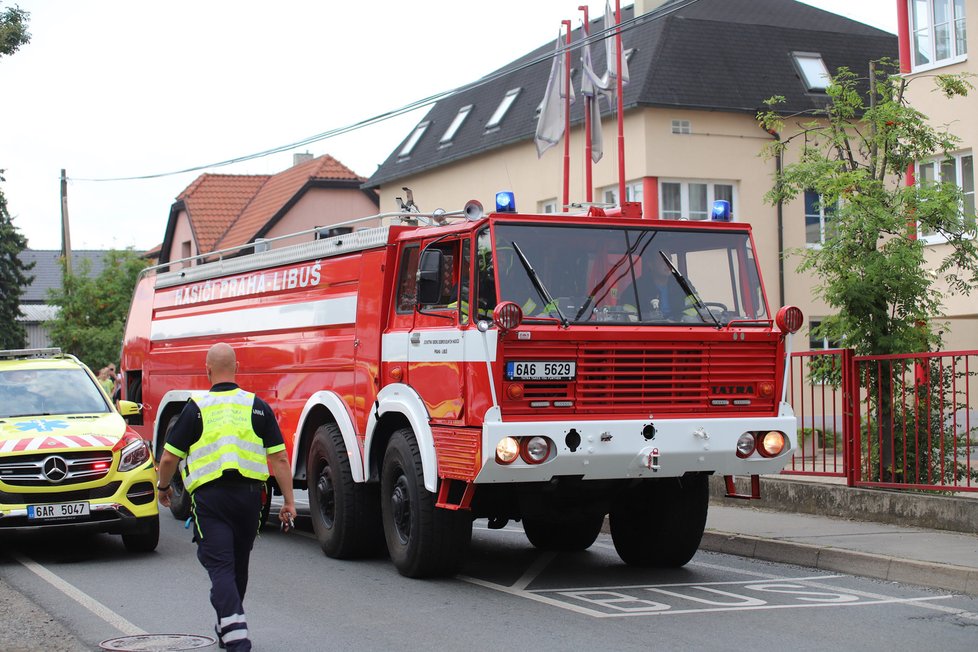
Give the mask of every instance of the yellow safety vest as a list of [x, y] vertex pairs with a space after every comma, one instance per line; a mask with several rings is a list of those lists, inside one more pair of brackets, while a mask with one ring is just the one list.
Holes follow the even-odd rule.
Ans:
[[202, 433], [199, 439], [190, 446], [187, 456], [184, 484], [188, 491], [193, 492], [196, 488], [221, 476], [225, 470], [236, 470], [245, 478], [264, 481], [269, 477], [266, 454], [262, 439], [254, 432], [251, 421], [254, 398], [254, 394], [237, 388], [229, 391], [210, 392], [204, 396], [192, 398], [200, 409], [202, 422]]

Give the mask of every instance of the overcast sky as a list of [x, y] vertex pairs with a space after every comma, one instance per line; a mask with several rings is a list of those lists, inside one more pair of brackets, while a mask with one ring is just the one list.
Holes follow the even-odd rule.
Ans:
[[[14, 5], [30, 12], [31, 43], [0, 61], [0, 169], [5, 169], [3, 187], [14, 222], [34, 249], [60, 249], [60, 170], [66, 168], [72, 245], [73, 249], [149, 248], [161, 243], [170, 207], [176, 196], [203, 171], [132, 181], [96, 180], [167, 173], [256, 153], [354, 123], [476, 79], [556, 37], [562, 18], [581, 24], [580, 0], [496, 0], [476, 3], [463, 0], [375, 0], [354, 3], [331, 0], [168, 0], [161, 2], [129, 0], [0, 0], [0, 9]], [[362, 176], [369, 176], [427, 111], [423, 110], [296, 150], [333, 156]], [[895, 33], [895, 0], [805, 0], [810, 4]], [[292, 165], [292, 151], [206, 171], [236, 174], [274, 174]], [[604, 13], [604, 0], [588, 0], [592, 19]]]

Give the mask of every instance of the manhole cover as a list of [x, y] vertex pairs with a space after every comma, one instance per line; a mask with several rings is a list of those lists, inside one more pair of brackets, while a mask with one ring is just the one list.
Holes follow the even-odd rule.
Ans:
[[119, 637], [102, 641], [99, 645], [102, 650], [122, 652], [166, 651], [198, 650], [214, 645], [217, 641], [214, 637], [186, 634], [145, 634]]

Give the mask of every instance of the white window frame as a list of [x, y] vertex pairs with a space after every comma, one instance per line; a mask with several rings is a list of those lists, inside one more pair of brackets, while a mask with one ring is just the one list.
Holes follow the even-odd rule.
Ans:
[[545, 214], [553, 214], [558, 212], [558, 204], [556, 198], [552, 198], [550, 199], [544, 200], [538, 203], [538, 212]]
[[[959, 152], [950, 153], [946, 156], [937, 157], [915, 164], [915, 177], [919, 183], [922, 177], [921, 170], [922, 166], [933, 166], [933, 181], [945, 181], [942, 176], [943, 172], [943, 164], [948, 159], [953, 160], [955, 177], [952, 181], [965, 195], [964, 202], [960, 208], [962, 217], [965, 216], [966, 207], [970, 207], [972, 211], [971, 219], [976, 219], [974, 212], [976, 201], [975, 185], [976, 181], [974, 168], [975, 164], [974, 154], [972, 150], [963, 150]], [[938, 233], [924, 233], [918, 224], [918, 238], [929, 244], [940, 244], [947, 241], [945, 237]], [[970, 191], [965, 181], [963, 159], [970, 159], [971, 170]]]
[[[732, 180], [710, 179], [659, 178], [659, 216], [663, 219], [676, 219], [694, 221], [710, 221], [713, 203], [716, 199], [716, 185], [729, 186], [731, 190], [731, 213], [733, 222], [737, 220], [738, 190], [737, 183]], [[706, 213], [701, 217], [693, 217], [690, 211], [690, 184], [702, 184], [707, 186]], [[680, 216], [666, 215], [664, 204], [664, 184], [677, 184], [681, 185], [680, 196]]]
[[679, 119], [673, 119], [671, 122], [671, 133], [679, 135], [691, 135], [691, 123], [689, 120]]
[[450, 144], [456, 134], [473, 108], [473, 105], [469, 104], [460, 108], [453, 120], [442, 136], [439, 142], [442, 145]]
[[499, 126], [520, 93], [522, 89], [518, 87], [507, 91], [487, 123], [485, 127], [486, 131], [491, 130]]
[[[642, 179], [637, 181], [626, 182], [625, 186], [626, 198], [626, 202], [642, 202], [644, 197], [644, 188]], [[611, 186], [607, 186], [598, 190], [604, 204], [619, 205], [618, 196], [619, 185], [617, 184]]]
[[[909, 41], [911, 72], [915, 73], [954, 64], [967, 60], [967, 42], [965, 0], [908, 0]], [[938, 58], [935, 34], [940, 26], [945, 27], [948, 40], [948, 56]], [[922, 45], [926, 50], [925, 54], [930, 60], [924, 63], [917, 63], [917, 52], [922, 49], [917, 44], [922, 37], [928, 40]], [[936, 25], [936, 6], [943, 6], [947, 13], [947, 19]], [[918, 9], [926, 11], [927, 25], [918, 28], [919, 17]], [[963, 48], [959, 52], [957, 32], [961, 28]]]
[[399, 153], [397, 158], [402, 159], [409, 157], [411, 153], [420, 140], [430, 124], [430, 121], [423, 121], [418, 124]]
[[831, 81], [831, 75], [820, 53], [811, 52], [792, 52], [793, 60], [808, 92], [825, 92]]
[[[822, 199], [819, 194], [817, 201], [818, 203], [819, 233], [819, 242], [809, 242], [807, 230], [808, 222], [808, 217], [815, 217], [816, 213], [809, 213], [808, 208], [808, 193], [818, 194], [813, 190], [805, 190], [803, 193], [803, 209], [805, 220], [805, 243], [807, 248], [814, 249], [820, 248], [825, 245], [829, 222], [836, 218], [830, 213], [827, 217], [825, 208], [822, 204]], [[839, 208], [837, 204], [836, 211]]]

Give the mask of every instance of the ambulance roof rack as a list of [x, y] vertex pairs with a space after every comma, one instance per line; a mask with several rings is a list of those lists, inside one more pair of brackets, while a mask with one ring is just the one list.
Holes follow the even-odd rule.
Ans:
[[55, 347], [49, 348], [14, 349], [10, 350], [0, 350], [0, 359], [10, 360], [11, 359], [33, 359], [38, 358], [63, 357], [62, 349]]

